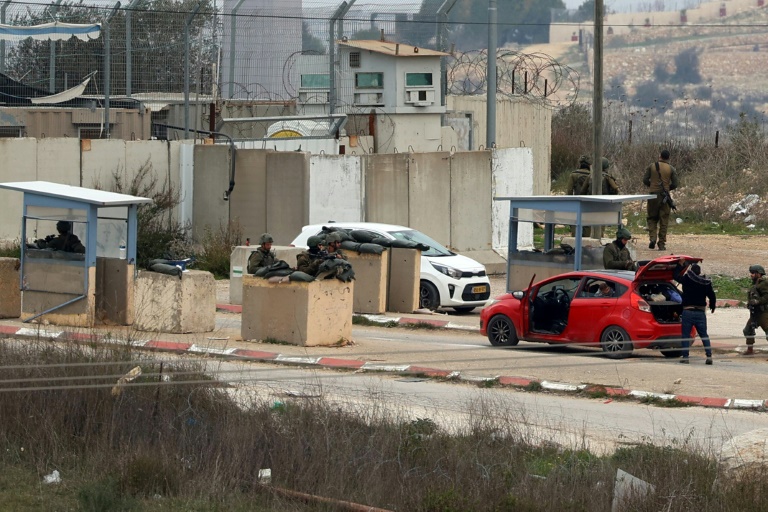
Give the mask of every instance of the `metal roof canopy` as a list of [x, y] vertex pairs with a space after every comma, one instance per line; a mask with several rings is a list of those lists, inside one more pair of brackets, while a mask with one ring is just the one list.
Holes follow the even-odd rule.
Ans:
[[[126, 229], [126, 257], [129, 263], [134, 263], [136, 258], [137, 224], [137, 204], [152, 203], [152, 199], [44, 181], [31, 181], [29, 182], [18, 182], [0, 183], [0, 188], [24, 192], [21, 236], [23, 249], [21, 261], [20, 286], [24, 289], [23, 283], [26, 254], [25, 245], [27, 240], [26, 229], [29, 207], [68, 209], [86, 211], [85, 262], [75, 261], [69, 264], [84, 265], [86, 269], [96, 266], [97, 250], [98, 208], [126, 207], [125, 216], [114, 217], [115, 211], [109, 211], [110, 216], [101, 217], [106, 220], [125, 220], [127, 224]], [[88, 289], [88, 271], [85, 271], [83, 282], [83, 294], [25, 320], [30, 321], [37, 317], [81, 299], [85, 298], [85, 294]]]
[[43, 197], [66, 199], [77, 202], [100, 206], [126, 206], [152, 202], [152, 199], [105, 191], [43, 181], [31, 181], [29, 182], [18, 182], [0, 183], [0, 187], [25, 192], [25, 198], [28, 193]]
[[649, 200], [657, 196], [647, 195], [581, 195], [545, 196], [493, 197], [494, 201], [509, 201], [510, 206], [507, 265], [507, 276], [510, 269], [512, 254], [517, 252], [518, 222], [537, 222], [545, 224], [544, 243], [544, 251], [554, 248], [554, 224], [567, 224], [576, 226], [575, 241], [574, 270], [580, 270], [582, 257], [582, 226], [596, 226], [621, 225], [623, 202]]

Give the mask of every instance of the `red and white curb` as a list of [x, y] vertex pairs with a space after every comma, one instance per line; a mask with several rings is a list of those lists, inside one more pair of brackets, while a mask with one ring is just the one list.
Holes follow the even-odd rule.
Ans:
[[386, 364], [326, 357], [293, 356], [270, 352], [238, 348], [220, 349], [182, 342], [146, 339], [121, 338], [110, 335], [89, 334], [44, 328], [35, 328], [0, 325], [0, 335], [11, 338], [27, 338], [85, 343], [128, 344], [135, 348], [180, 354], [201, 355], [246, 361], [253, 361], [302, 366], [313, 366], [331, 369], [349, 369], [359, 371], [406, 374], [479, 384], [498, 384], [512, 387], [536, 389], [562, 393], [597, 392], [608, 397], [607, 403], [611, 402], [611, 397], [623, 397], [640, 399], [676, 400], [690, 405], [715, 408], [754, 410], [768, 410], [768, 400], [706, 397], [669, 394], [594, 385], [564, 383], [544, 380], [540, 381], [523, 377], [507, 376], [483, 377], [464, 375], [459, 372], [407, 364]]

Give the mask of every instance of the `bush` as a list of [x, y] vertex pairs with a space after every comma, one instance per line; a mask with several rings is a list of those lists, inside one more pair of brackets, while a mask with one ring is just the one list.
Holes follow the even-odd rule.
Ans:
[[218, 230], [214, 230], [206, 227], [201, 243], [202, 248], [197, 257], [196, 268], [210, 272], [218, 279], [229, 279], [230, 261], [231, 254], [234, 248], [242, 243], [242, 229], [238, 221], [233, 221], [225, 225], [220, 224]]

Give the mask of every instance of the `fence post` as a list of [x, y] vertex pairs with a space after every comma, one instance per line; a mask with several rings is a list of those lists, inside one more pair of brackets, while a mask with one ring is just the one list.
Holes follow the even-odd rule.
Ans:
[[105, 41], [104, 46], [105, 50], [104, 63], [104, 72], [105, 76], [104, 81], [104, 95], [105, 93], [104, 110], [105, 138], [110, 139], [110, 98], [111, 76], [111, 55], [110, 32], [110, 23], [113, 17], [122, 4], [118, 1], [108, 16], [104, 23], [104, 33]]
[[189, 113], [190, 107], [189, 102], [190, 78], [190, 30], [189, 28], [192, 21], [202, 6], [202, 2], [199, 2], [192, 13], [188, 17], [185, 24], [184, 33], [185, 46], [184, 61], [185, 70], [184, 85], [184, 138], [185, 140], [189, 138]]

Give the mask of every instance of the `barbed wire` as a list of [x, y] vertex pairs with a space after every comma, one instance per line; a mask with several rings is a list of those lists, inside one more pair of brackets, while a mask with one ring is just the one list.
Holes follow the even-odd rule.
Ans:
[[[572, 105], [578, 96], [580, 76], [574, 69], [559, 62], [551, 56], [543, 53], [528, 53], [506, 49], [497, 51], [496, 59], [497, 67], [497, 93], [509, 97], [520, 98], [547, 108], [561, 108]], [[486, 93], [488, 88], [486, 71], [488, 62], [488, 50], [474, 50], [467, 52], [456, 52], [447, 61], [448, 93], [456, 95], [473, 95]]]

